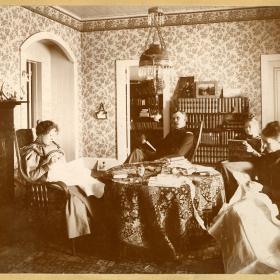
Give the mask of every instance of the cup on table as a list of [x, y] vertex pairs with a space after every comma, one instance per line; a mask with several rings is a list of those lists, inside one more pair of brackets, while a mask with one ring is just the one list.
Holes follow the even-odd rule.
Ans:
[[145, 173], [145, 167], [142, 165], [141, 165], [137, 167], [137, 175], [141, 177], [143, 177]]

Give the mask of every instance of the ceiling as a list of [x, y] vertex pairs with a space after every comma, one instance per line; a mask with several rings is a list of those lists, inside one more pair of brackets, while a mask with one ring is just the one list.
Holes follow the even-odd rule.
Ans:
[[[82, 21], [89, 20], [106, 19], [115, 18], [132, 17], [139, 16], [146, 16], [148, 12], [148, 9], [152, 7], [143, 5], [139, 6], [135, 5], [117, 6], [110, 6], [92, 5], [90, 6], [72, 5], [70, 6], [52, 6], [55, 8], [77, 19]], [[238, 8], [233, 6], [177, 6], [160, 6], [163, 10], [165, 14], [182, 13], [200, 11], [216, 10], [234, 8]]]

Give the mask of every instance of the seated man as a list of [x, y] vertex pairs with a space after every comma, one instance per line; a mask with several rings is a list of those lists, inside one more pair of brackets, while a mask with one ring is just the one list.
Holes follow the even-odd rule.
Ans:
[[172, 119], [174, 128], [162, 141], [156, 152], [145, 151], [141, 148], [137, 148], [134, 150], [132, 152], [125, 162], [129, 163], [154, 160], [167, 157], [183, 156], [187, 156], [192, 148], [193, 144], [193, 139], [194, 137], [192, 132], [186, 131], [186, 116], [184, 112], [177, 111], [173, 114]]

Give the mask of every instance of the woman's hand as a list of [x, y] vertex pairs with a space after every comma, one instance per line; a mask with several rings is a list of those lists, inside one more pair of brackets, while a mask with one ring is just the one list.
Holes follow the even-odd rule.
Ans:
[[60, 156], [56, 154], [52, 154], [48, 156], [47, 159], [47, 163], [49, 167], [53, 166], [58, 160], [59, 162]]
[[254, 151], [255, 151], [251, 145], [246, 141], [243, 142], [244, 148], [244, 149], [246, 152], [251, 153]]
[[259, 156], [260, 156], [260, 152], [259, 154], [247, 141], [245, 141], [243, 142], [245, 151], [252, 154], [252, 155]]

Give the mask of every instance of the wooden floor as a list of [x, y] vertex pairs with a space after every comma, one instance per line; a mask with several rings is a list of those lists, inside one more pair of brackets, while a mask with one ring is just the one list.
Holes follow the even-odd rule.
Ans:
[[101, 236], [98, 237], [98, 229], [93, 232], [94, 237], [88, 236], [79, 239], [77, 243], [77, 256], [71, 255], [70, 243], [65, 237], [62, 227], [54, 225], [50, 225], [44, 237], [39, 235], [36, 223], [29, 221], [27, 213], [21, 201], [17, 201], [13, 204], [8, 206], [1, 206], [0, 211], [0, 273], [86, 273], [90, 274], [101, 273], [138, 273], [142, 274], [147, 273], [157, 274], [164, 273], [181, 273], [185, 274], [194, 273], [224, 273], [220, 251], [214, 240], [209, 240], [197, 248], [193, 248], [188, 254], [179, 261], [159, 261], [151, 258], [147, 255], [133, 252], [133, 250], [127, 253], [126, 256], [121, 256], [113, 245], [109, 246]]

